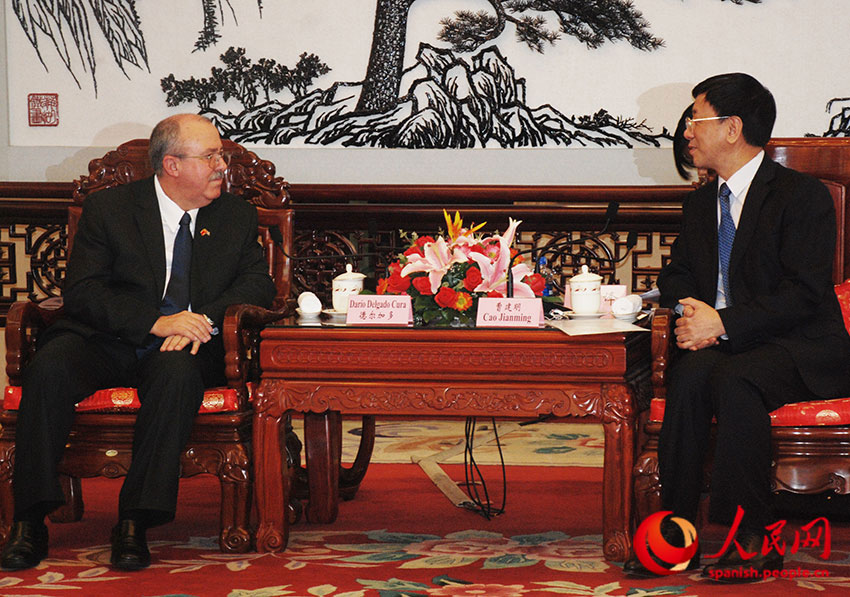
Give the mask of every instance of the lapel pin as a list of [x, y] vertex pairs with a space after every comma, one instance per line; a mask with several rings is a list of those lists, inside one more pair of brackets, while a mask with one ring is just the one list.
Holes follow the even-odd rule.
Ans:
[[210, 236], [210, 233], [208, 229], [205, 228], [200, 231], [200, 235], [203, 236]]

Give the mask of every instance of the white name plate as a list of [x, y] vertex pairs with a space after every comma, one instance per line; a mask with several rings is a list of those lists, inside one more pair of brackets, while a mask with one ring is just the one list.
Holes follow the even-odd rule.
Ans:
[[351, 295], [349, 299], [349, 304], [346, 319], [346, 324], [353, 325], [405, 325], [412, 324], [413, 317], [411, 297], [407, 295]]
[[539, 327], [545, 324], [542, 303], [541, 298], [495, 298], [483, 297], [479, 299], [476, 323], [477, 327]]

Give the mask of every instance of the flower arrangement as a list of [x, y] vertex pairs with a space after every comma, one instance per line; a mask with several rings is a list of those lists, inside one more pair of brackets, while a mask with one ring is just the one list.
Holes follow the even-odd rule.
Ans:
[[[410, 247], [389, 265], [387, 277], [378, 281], [377, 294], [406, 294], [411, 295], [415, 325], [474, 325], [479, 297], [506, 297], [507, 268], [518, 252], [511, 246], [520, 221], [510, 219], [508, 229], [501, 235], [485, 236], [477, 233], [486, 223], [465, 228], [459, 213], [455, 213], [453, 220], [444, 209], [448, 240], [444, 237], [419, 236], [415, 233], [409, 235]], [[515, 297], [540, 297], [547, 281], [539, 274], [534, 273], [524, 262], [512, 265]]]

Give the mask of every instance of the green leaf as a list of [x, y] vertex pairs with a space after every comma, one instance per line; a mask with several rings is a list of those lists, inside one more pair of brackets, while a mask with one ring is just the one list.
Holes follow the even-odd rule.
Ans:
[[419, 556], [396, 551], [396, 552], [373, 553], [347, 557], [339, 560], [342, 561], [352, 563], [382, 563], [402, 561], [412, 559]]
[[390, 590], [400, 591], [405, 590], [427, 590], [431, 588], [429, 585], [413, 581], [410, 581], [394, 578], [386, 580], [379, 580], [357, 579], [357, 582], [368, 589], [381, 590], [383, 591]]
[[480, 556], [475, 556], [467, 557], [445, 554], [446, 555], [430, 556], [406, 562], [399, 567], [407, 569], [434, 568], [442, 569], [454, 567], [465, 566], [474, 563], [480, 559]]
[[539, 560], [527, 558], [524, 554], [503, 554], [503, 555], [492, 557], [485, 560], [482, 567], [484, 569], [493, 569], [512, 568], [532, 566], [538, 563]]
[[546, 454], [561, 454], [570, 452], [575, 451], [575, 448], [568, 446], [561, 446], [557, 447], [552, 447], [535, 449], [533, 453]]

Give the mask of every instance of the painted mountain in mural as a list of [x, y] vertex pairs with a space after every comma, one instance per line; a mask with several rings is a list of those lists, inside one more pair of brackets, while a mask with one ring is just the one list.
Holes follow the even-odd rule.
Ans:
[[421, 43], [414, 66], [402, 76], [402, 94], [393, 107], [382, 113], [364, 114], [356, 109], [363, 88], [360, 83], [336, 83], [326, 90], [316, 89], [288, 104], [273, 100], [234, 115], [221, 113], [211, 106], [200, 111], [216, 123], [223, 135], [237, 142], [279, 145], [300, 141], [307, 144], [392, 148], [459, 148], [569, 146], [615, 146], [632, 147], [635, 143], [659, 145], [659, 138], [671, 138], [666, 129], [656, 135], [643, 123], [615, 117], [602, 110], [591, 116], [566, 116], [548, 104], [534, 108], [526, 105], [525, 80], [519, 78], [495, 46], [479, 50], [468, 62], [453, 52]]

